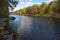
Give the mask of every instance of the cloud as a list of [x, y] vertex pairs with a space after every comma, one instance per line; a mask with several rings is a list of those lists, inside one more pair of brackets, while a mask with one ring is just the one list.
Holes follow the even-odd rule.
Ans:
[[34, 3], [37, 4], [42, 4], [40, 2], [36, 2], [38, 3]]
[[52, 1], [54, 0], [49, 0]]
[[33, 4], [33, 1], [32, 3], [33, 0], [23, 0], [19, 2], [22, 4]]
[[26, 5], [29, 6], [33, 5], [35, 3], [31, 2], [26, 2]]
[[54, 0], [49, 0], [52, 1]]
[[39, 2], [34, 3], [33, 0], [25, 0], [20, 2], [22, 4], [20, 5], [25, 5], [25, 7], [30, 6], [32, 6], [34, 4], [42, 4]]
[[21, 4], [24, 4], [26, 2], [21, 2]]
[[22, 0], [21, 2], [20, 0], [20, 5], [30, 6], [34, 4], [32, 1], [34, 0]]

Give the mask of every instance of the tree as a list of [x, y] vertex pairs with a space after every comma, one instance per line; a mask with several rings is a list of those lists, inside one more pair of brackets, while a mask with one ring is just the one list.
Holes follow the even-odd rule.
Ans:
[[55, 0], [53, 1], [54, 3], [53, 11], [58, 14], [59, 12], [60, 14], [60, 0]]
[[8, 6], [12, 9], [11, 10], [15, 9], [13, 8], [17, 6], [16, 5], [18, 4], [18, 1], [17, 0], [9, 0]]
[[55, 11], [53, 10], [56, 10], [56, 1], [51, 1], [53, 2], [50, 2], [49, 6], [48, 4], [49, 10], [49, 15], [53, 16], [54, 14], [55, 16]]
[[26, 9], [26, 14], [29, 15], [31, 14], [31, 9], [32, 8], [28, 7]]
[[47, 4], [43, 2], [43, 4], [41, 4], [40, 12], [40, 16], [41, 15], [45, 14], [47, 10], [46, 11], [47, 7]]
[[[8, 17], [9, 15], [9, 8], [8, 8], [9, 6], [12, 10], [13, 8], [14, 7], [15, 7], [18, 1], [16, 0], [0, 0], [0, 17]], [[14, 5], [15, 6], [13, 6], [13, 5]]]
[[60, 0], [57, 0], [56, 3], [56, 8], [55, 12], [58, 13], [60, 13]]
[[57, 0], [57, 5], [59, 5], [60, 7], [60, 0]]
[[[2, 33], [2, 37], [4, 38], [4, 33], [5, 31], [9, 31], [10, 32], [9, 28], [8, 30], [9, 26], [9, 18], [8, 20], [9, 16], [9, 8], [7, 7], [11, 7], [12, 8], [16, 6], [16, 4], [17, 4], [15, 0], [12, 1], [14, 2], [11, 2], [12, 0], [0, 0], [0, 18], [4, 18], [5, 22], [4, 20], [2, 26], [4, 29]], [[14, 5], [15, 5], [15, 6], [11, 6]], [[2, 40], [4, 40], [3, 38]], [[6, 18], [8, 19], [5, 19]], [[3, 26], [3, 24], [4, 24], [4, 25]]]

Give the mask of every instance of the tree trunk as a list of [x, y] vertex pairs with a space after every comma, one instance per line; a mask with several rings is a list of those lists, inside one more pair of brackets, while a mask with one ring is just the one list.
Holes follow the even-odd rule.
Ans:
[[[5, 20], [5, 18], [8, 18], [9, 16], [8, 2], [9, 2], [9, 0], [0, 0], [0, 18], [3, 18], [3, 20]], [[4, 32], [5, 30], [2, 31], [2, 39], [1, 40], [4, 40]], [[4, 26], [2, 25], [2, 27], [6, 27], [6, 25]], [[9, 25], [9, 21], [7, 25]], [[0, 19], [1, 20], [1, 19]], [[6, 19], [7, 20], [7, 19]], [[8, 27], [8, 26], [7, 26]]]
[[9, 0], [0, 0], [0, 18], [3, 18], [1, 17], [5, 18], [9, 16], [9, 14], [8, 3]]

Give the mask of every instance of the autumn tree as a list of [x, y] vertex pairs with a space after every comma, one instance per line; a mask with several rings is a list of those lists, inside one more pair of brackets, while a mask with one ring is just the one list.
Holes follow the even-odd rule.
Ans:
[[34, 15], [38, 15], [40, 12], [40, 4], [36, 4], [32, 6], [33, 8], [32, 7], [34, 14]]
[[31, 14], [31, 9], [32, 8], [28, 7], [26, 9], [26, 14], [29, 15]]
[[56, 10], [56, 1], [51, 1], [53, 2], [50, 2], [49, 6], [48, 4], [49, 8], [49, 15], [53, 16], [54, 15], [56, 14], [54, 10]]
[[42, 15], [46, 14], [46, 12], [47, 4], [43, 2], [41, 5], [40, 11], [40, 15]]
[[[31, 6], [24, 8], [21, 10], [20, 11], [21, 16], [22, 15], [26, 14], [27, 15], [45, 15], [54, 16], [59, 13], [60, 13], [60, 4], [59, 6], [60, 2], [59, 0], [56, 1], [57, 0], [53, 0], [55, 1], [51, 1], [49, 4], [43, 2], [43, 3], [39, 5], [40, 4], [35, 4]], [[18, 11], [18, 13], [19, 13], [19, 12]]]

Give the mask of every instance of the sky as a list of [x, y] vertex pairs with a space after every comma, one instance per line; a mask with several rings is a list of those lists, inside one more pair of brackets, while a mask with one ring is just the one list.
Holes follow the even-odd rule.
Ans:
[[25, 7], [31, 6], [35, 4], [42, 4], [43, 2], [48, 3], [52, 1], [53, 0], [18, 0], [18, 4], [16, 8], [15, 6], [15, 9], [12, 11], [15, 11], [21, 9]]

